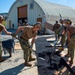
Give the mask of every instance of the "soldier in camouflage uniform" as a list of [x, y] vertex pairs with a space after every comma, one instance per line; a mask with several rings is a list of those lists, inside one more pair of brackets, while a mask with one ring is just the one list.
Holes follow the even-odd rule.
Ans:
[[3, 16], [0, 15], [0, 62], [4, 60], [2, 57], [2, 48], [1, 35], [2, 30], [3, 31], [7, 34], [11, 34], [11, 32], [8, 32], [4, 26], [3, 24], [2, 26], [3, 19], [4, 21]]
[[53, 27], [53, 31], [55, 32], [55, 37], [57, 41], [59, 37], [58, 36], [60, 25], [60, 23], [59, 25], [57, 20]]
[[72, 59], [68, 62], [70, 62], [70, 64], [73, 64], [74, 53], [75, 47], [75, 27], [72, 25], [70, 24], [72, 23], [70, 19], [67, 19], [65, 25], [66, 23], [67, 28], [66, 31], [68, 35], [68, 56]]
[[60, 19], [60, 22], [62, 26], [61, 25], [59, 35], [61, 39], [60, 41], [61, 43], [61, 48], [60, 46], [59, 50], [64, 50], [64, 48], [66, 40], [66, 31], [65, 26], [66, 28], [65, 24], [65, 20], [66, 20], [65, 18], [64, 20]]
[[[36, 41], [35, 40], [37, 33], [41, 28], [41, 23], [39, 22], [37, 23], [33, 26], [20, 26], [15, 33], [16, 34], [11, 35], [14, 37], [20, 32], [21, 29], [22, 31], [22, 33], [19, 40], [20, 42], [20, 44], [22, 48], [24, 53], [24, 57], [25, 63], [24, 62], [25, 66], [29, 66], [29, 67], [33, 65], [28, 62], [31, 61], [35, 60], [35, 58], [33, 58], [31, 54], [32, 52], [32, 48], [29, 48], [34, 45], [32, 44]], [[31, 45], [30, 45], [28, 41], [31, 37], [32, 38]]]

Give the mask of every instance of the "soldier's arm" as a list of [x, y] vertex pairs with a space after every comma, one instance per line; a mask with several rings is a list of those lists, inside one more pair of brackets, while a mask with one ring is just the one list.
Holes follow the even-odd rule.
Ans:
[[8, 30], [4, 27], [3, 26], [3, 30], [5, 34], [10, 35], [12, 33], [8, 31], [6, 31]]
[[54, 31], [55, 27], [55, 26], [54, 24], [52, 31]]
[[16, 36], [21, 30], [23, 31], [24, 30], [24, 26], [19, 26], [15, 33]]
[[63, 30], [62, 35], [66, 34], [65, 33], [65, 30]]
[[67, 31], [68, 35], [68, 43], [70, 40], [70, 33], [71, 32]]
[[32, 47], [35, 42], [36, 37], [33, 37], [31, 43], [31, 45]]

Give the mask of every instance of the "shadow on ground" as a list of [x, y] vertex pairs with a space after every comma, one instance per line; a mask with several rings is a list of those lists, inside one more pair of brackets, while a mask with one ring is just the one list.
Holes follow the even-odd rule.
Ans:
[[1, 61], [0, 62], [1, 63], [8, 59], [9, 58], [11, 57], [9, 56], [3, 56], [3, 59], [5, 60]]
[[20, 64], [20, 65], [13, 68], [8, 69], [0, 73], [0, 75], [18, 75], [25, 66], [23, 65], [25, 64]]

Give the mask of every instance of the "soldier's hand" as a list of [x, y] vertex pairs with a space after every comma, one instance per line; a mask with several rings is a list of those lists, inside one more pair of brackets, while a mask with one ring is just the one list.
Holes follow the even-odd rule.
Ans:
[[16, 37], [16, 35], [15, 34], [11, 34], [12, 37]]
[[62, 34], [59, 34], [59, 36], [62, 36]]

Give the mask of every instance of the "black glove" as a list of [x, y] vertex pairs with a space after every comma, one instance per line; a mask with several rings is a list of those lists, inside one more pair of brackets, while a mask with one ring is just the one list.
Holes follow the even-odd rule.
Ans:
[[62, 34], [57, 34], [60, 36], [62, 36]]
[[11, 34], [12, 37], [16, 37], [16, 35], [15, 34]]

